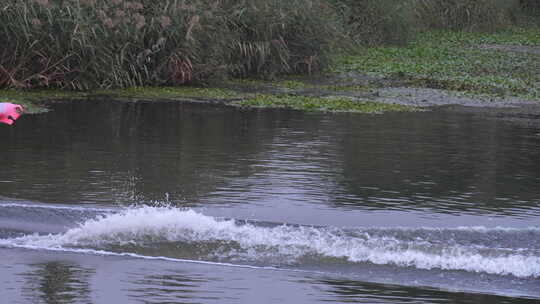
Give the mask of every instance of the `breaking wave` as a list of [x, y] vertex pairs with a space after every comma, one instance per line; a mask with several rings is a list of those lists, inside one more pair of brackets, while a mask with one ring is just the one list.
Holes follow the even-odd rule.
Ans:
[[128, 209], [115, 213], [101, 215], [63, 233], [44, 235], [27, 235], [20, 237], [0, 239], [0, 246], [50, 249], [55, 250], [84, 250], [101, 253], [106, 252], [152, 258], [159, 256], [172, 259], [212, 261], [223, 263], [234, 263], [269, 266], [302, 264], [307, 262], [328, 263], [334, 262], [347, 263], [366, 263], [423, 269], [434, 269], [463, 271], [522, 277], [540, 277], [540, 228], [519, 229], [472, 227], [464, 227], [452, 229], [422, 228], [354, 228], [320, 227], [280, 224], [268, 224], [210, 217], [192, 210], [158, 207], [141, 207]]

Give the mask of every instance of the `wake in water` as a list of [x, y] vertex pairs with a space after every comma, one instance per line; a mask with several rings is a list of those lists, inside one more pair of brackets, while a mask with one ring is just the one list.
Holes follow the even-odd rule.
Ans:
[[36, 248], [55, 250], [87, 250], [104, 254], [120, 254], [151, 258], [160, 257], [266, 266], [291, 265], [306, 263], [366, 263], [423, 269], [459, 270], [463, 271], [536, 278], [540, 277], [540, 228], [516, 229], [469, 227], [450, 229], [420, 228], [365, 228], [345, 229], [333, 227], [319, 227], [288, 225], [262, 225], [255, 222], [246, 222], [210, 217], [194, 211], [171, 208], [141, 207], [128, 209], [115, 213], [101, 215], [63, 233], [44, 235], [30, 235], [0, 239], [0, 246], [11, 247]]

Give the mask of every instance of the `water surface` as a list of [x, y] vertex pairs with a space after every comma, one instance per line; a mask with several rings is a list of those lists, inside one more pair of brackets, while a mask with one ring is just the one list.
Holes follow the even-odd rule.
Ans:
[[307, 113], [282, 110], [249, 110], [202, 104], [113, 102], [106, 100], [56, 104], [50, 113], [23, 116], [14, 127], [0, 126], [0, 138], [4, 144], [0, 150], [0, 270], [5, 296], [11, 303], [99, 303], [106, 302], [177, 303], [305, 303], [324, 302], [385, 303], [531, 303], [540, 300], [540, 130], [480, 113], [460, 113], [442, 107], [429, 112], [376, 115]]

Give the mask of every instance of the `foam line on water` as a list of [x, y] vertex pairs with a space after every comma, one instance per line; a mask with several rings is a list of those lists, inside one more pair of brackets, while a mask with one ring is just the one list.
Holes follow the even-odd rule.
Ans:
[[[420, 234], [414, 235], [415, 231], [423, 229], [404, 229], [405, 238], [395, 234], [373, 233], [374, 228], [359, 228], [354, 233], [340, 228], [280, 225], [273, 227], [262, 227], [251, 223], [239, 224], [232, 220], [214, 218], [191, 210], [183, 210], [171, 208], [143, 207], [124, 210], [117, 213], [104, 215], [87, 221], [79, 227], [71, 229], [62, 234], [45, 236], [31, 235], [10, 239], [10, 243], [15, 246], [36, 246], [40, 248], [92, 247], [101, 248], [108, 246], [137, 245], [143, 246], [154, 243], [173, 242], [192, 244], [232, 244], [232, 249], [228, 252], [220, 252], [221, 259], [233, 258], [258, 263], [269, 259], [280, 260], [298, 261], [307, 256], [317, 256], [321, 259], [329, 258], [345, 260], [350, 263], [367, 263], [424, 269], [458, 270], [521, 277], [540, 277], [540, 254], [537, 249], [492, 248], [452, 242], [442, 243]], [[457, 229], [441, 229], [455, 234], [461, 231], [478, 231], [486, 234], [494, 229], [474, 227], [470, 228], [462, 227]], [[525, 230], [513, 229], [509, 233], [524, 232], [537, 236], [538, 231], [534, 227]], [[505, 233], [504, 228], [494, 228]]]

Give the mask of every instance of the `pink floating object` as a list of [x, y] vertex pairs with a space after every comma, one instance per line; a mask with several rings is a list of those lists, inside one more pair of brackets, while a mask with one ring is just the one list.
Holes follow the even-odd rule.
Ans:
[[24, 110], [22, 106], [15, 104], [7, 102], [0, 102], [0, 123], [6, 123], [4, 124], [12, 125], [16, 119], [17, 119], [23, 114]]

